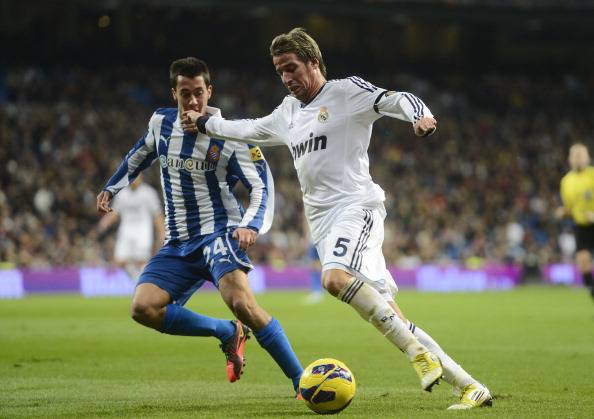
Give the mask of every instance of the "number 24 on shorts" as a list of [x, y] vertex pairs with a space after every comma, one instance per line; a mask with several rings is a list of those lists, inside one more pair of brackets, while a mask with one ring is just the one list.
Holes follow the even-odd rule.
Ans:
[[214, 243], [205, 247], [204, 248], [203, 252], [206, 263], [212, 268], [214, 263], [214, 256], [212, 259], [210, 258], [211, 254], [211, 245], [212, 247], [212, 252], [213, 256], [220, 254], [224, 256], [228, 255], [227, 249], [223, 241], [222, 237], [217, 237], [214, 241]]

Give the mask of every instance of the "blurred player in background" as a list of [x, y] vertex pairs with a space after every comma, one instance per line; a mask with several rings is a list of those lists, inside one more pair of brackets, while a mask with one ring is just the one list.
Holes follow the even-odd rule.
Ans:
[[490, 391], [474, 379], [447, 355], [429, 335], [406, 319], [394, 301], [397, 288], [387, 268], [382, 251], [384, 234], [383, 225], [386, 214], [383, 203], [385, 192], [371, 180], [367, 151], [374, 122], [384, 115], [413, 123], [414, 132], [420, 136], [430, 135], [436, 128], [436, 120], [421, 100], [410, 93], [390, 91], [376, 87], [358, 77], [327, 81], [325, 65], [317, 43], [303, 29], [297, 28], [286, 34], [278, 35], [272, 42], [270, 50], [276, 71], [291, 94], [269, 115], [259, 119], [231, 121], [190, 112], [184, 114], [182, 125], [189, 132], [198, 131], [220, 138], [264, 145], [284, 145], [290, 148], [303, 194], [305, 213], [321, 260], [323, 285], [331, 294], [353, 307], [365, 321], [369, 321], [392, 343], [406, 353], [419, 377], [423, 389], [430, 391], [442, 376], [461, 393], [459, 402], [449, 409], [466, 409], [492, 404]]
[[563, 206], [557, 210], [557, 216], [571, 216], [575, 224], [574, 230], [576, 241], [576, 261], [585, 285], [594, 299], [594, 282], [592, 274], [592, 249], [594, 249], [594, 168], [590, 164], [590, 158], [588, 150], [584, 144], [576, 143], [570, 147], [568, 161], [571, 170], [561, 179], [560, 190]]
[[310, 273], [310, 292], [305, 299], [305, 304], [315, 304], [321, 302], [323, 298], [323, 289], [321, 281], [321, 265], [319, 256], [316, 248], [313, 243], [309, 243], [308, 248], [308, 254]]
[[[130, 151], [97, 198], [98, 212], [109, 212], [112, 198], [155, 161], [159, 160], [166, 217], [166, 244], [150, 261], [141, 275], [133, 297], [131, 312], [137, 322], [167, 334], [190, 336], [216, 336], [221, 342], [221, 347], [227, 358], [227, 375], [230, 382], [238, 380], [243, 371], [244, 361], [243, 352], [249, 329], [242, 322], [251, 327], [260, 345], [266, 349], [297, 389], [302, 368], [280, 324], [258, 305], [248, 283], [247, 272], [253, 268], [245, 251], [255, 242], [258, 234], [268, 230], [272, 221], [274, 192], [272, 177], [261, 151], [256, 147], [185, 133], [180, 126], [180, 114], [191, 109], [199, 114], [221, 116], [220, 110], [207, 106], [212, 90], [208, 67], [203, 61], [191, 57], [174, 61], [170, 68], [171, 91], [178, 108], [158, 108], [150, 119], [147, 131]], [[182, 307], [191, 296], [206, 280], [218, 287], [224, 301], [240, 321], [230, 321], [203, 316]], [[231, 191], [240, 180], [250, 192], [250, 206], [244, 211]]]
[[106, 231], [113, 225], [119, 221], [114, 257], [115, 263], [126, 271], [132, 279], [137, 280], [147, 262], [153, 253], [154, 243], [160, 248], [163, 243], [165, 234], [164, 227], [164, 219], [161, 204], [156, 190], [147, 184], [143, 182], [143, 175], [139, 174], [137, 178], [131, 183], [129, 188], [124, 189], [114, 199], [111, 207], [113, 211], [109, 212], [102, 217], [99, 224], [99, 232], [102, 233]]

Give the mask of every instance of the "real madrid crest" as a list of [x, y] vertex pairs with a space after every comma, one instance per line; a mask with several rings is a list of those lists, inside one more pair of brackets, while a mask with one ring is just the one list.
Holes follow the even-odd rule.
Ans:
[[318, 118], [317, 118], [320, 123], [326, 123], [329, 117], [328, 109], [325, 107], [320, 107], [319, 113], [318, 114]]

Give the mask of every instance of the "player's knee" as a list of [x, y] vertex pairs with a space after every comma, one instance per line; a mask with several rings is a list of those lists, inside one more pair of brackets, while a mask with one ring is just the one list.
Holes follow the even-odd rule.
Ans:
[[152, 326], [157, 319], [159, 311], [158, 308], [146, 302], [142, 301], [133, 301], [131, 308], [131, 317], [137, 322], [144, 325], [148, 326]]
[[324, 287], [328, 292], [334, 296], [337, 296], [344, 287], [348, 281], [349, 276], [346, 272], [332, 269], [324, 272], [322, 279], [322, 283]]

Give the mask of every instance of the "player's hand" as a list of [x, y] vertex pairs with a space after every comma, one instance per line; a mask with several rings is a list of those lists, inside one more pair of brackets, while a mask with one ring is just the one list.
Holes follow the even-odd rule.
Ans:
[[197, 120], [202, 114], [192, 110], [188, 110], [183, 112], [181, 116], [181, 123], [182, 129], [186, 132], [197, 133], [198, 131], [196, 124]]
[[434, 133], [436, 129], [436, 120], [432, 117], [423, 117], [417, 121], [414, 125], [414, 131], [417, 136], [421, 136], [423, 137], [428, 136]]
[[111, 204], [111, 203], [113, 196], [111, 192], [107, 191], [102, 191], [97, 197], [97, 211], [100, 213], [108, 213], [112, 211]]
[[248, 228], [244, 228], [238, 227], [233, 233], [232, 237], [238, 241], [241, 249], [245, 251], [251, 246], [255, 243], [258, 234], [253, 230]]

